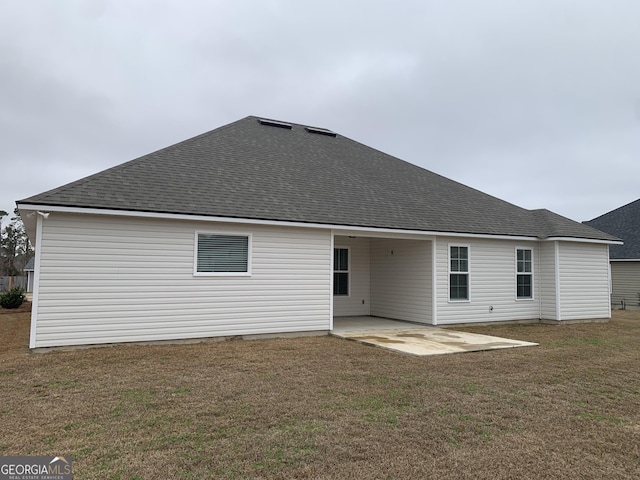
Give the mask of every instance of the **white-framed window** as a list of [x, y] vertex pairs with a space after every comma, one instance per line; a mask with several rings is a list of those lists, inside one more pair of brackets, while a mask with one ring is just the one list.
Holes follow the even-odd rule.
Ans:
[[449, 301], [469, 301], [470, 297], [469, 266], [469, 255], [470, 249], [468, 245], [449, 245]]
[[343, 247], [335, 247], [334, 250], [333, 285], [333, 296], [349, 296], [350, 288], [349, 289], [350, 279], [350, 267], [349, 248]]
[[246, 276], [251, 274], [251, 234], [234, 234], [206, 232], [196, 232], [194, 254], [194, 276]]
[[516, 299], [533, 299], [533, 256], [532, 249], [528, 248], [516, 248]]

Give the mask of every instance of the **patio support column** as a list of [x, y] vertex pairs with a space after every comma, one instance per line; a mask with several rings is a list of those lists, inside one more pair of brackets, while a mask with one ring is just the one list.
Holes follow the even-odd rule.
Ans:
[[437, 237], [434, 236], [432, 242], [432, 325], [438, 325], [437, 318]]
[[330, 230], [330, 253], [329, 276], [330, 280], [329, 285], [329, 294], [330, 304], [329, 317], [330, 315], [329, 324], [329, 330], [332, 331], [334, 326], [333, 323], [334, 313], [333, 290], [333, 279], [334, 275], [333, 271], [334, 259], [334, 241], [335, 235], [334, 230]]

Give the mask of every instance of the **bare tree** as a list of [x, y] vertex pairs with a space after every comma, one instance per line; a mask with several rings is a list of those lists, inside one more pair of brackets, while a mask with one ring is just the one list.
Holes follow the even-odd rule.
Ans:
[[[18, 209], [15, 209], [10, 223], [1, 231], [0, 238], [0, 274], [8, 276], [15, 276], [20, 274], [26, 264], [33, 256], [33, 249], [29, 241], [21, 218]], [[6, 211], [0, 211], [0, 217], [7, 216]]]

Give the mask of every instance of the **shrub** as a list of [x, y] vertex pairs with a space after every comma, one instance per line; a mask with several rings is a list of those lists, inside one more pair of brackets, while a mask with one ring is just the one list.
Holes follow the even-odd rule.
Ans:
[[24, 302], [26, 298], [24, 294], [24, 290], [19, 287], [15, 287], [10, 290], [0, 295], [0, 307], [8, 309], [12, 309], [20, 307]]

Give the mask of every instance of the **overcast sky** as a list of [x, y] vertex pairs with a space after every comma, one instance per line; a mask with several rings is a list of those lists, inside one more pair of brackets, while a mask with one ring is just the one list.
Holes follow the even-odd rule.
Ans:
[[546, 208], [578, 221], [590, 219], [640, 198], [640, 8], [639, 0], [369, 1], [271, 1], [0, 0], [0, 208], [12, 213], [15, 201], [69, 182], [252, 114], [325, 128], [526, 208]]

